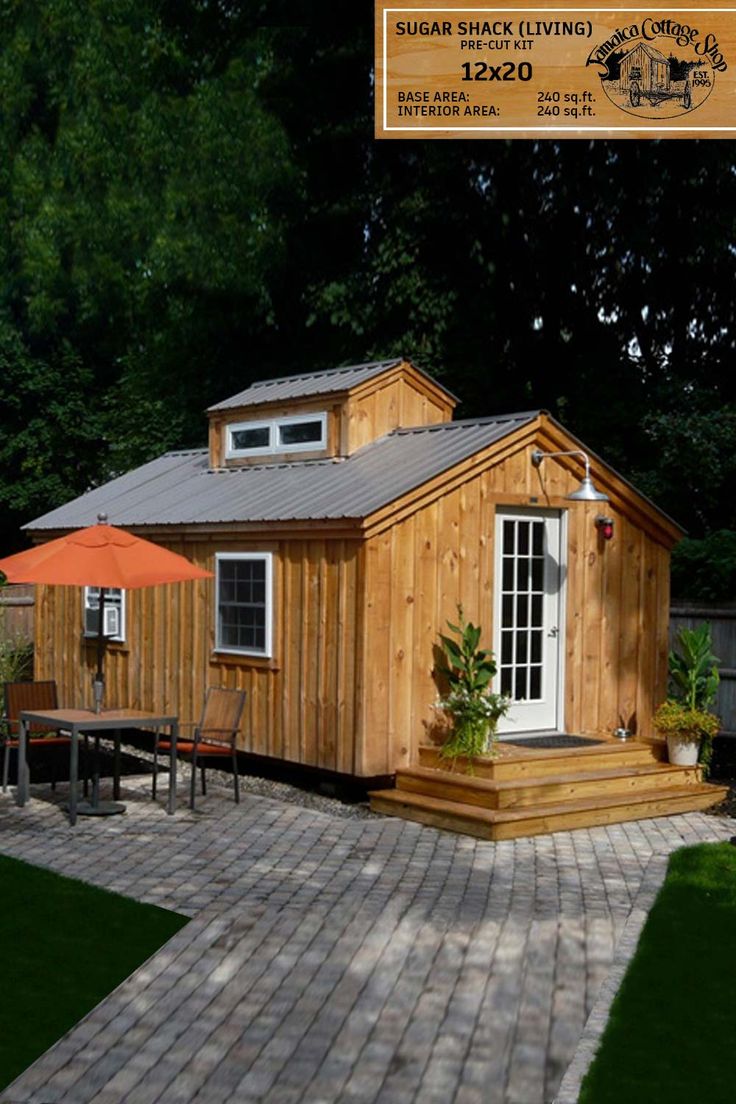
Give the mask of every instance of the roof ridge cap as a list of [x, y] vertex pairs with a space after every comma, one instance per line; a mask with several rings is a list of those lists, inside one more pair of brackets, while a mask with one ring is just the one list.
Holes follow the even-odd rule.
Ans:
[[246, 390], [268, 385], [302, 379], [310, 379], [321, 376], [335, 375], [343, 372], [354, 371], [364, 368], [369, 368], [381, 365], [389, 366], [403, 362], [404, 357], [394, 357], [356, 364], [337, 366], [332, 368], [313, 370], [308, 372], [296, 373], [284, 376], [269, 378], [252, 382]]

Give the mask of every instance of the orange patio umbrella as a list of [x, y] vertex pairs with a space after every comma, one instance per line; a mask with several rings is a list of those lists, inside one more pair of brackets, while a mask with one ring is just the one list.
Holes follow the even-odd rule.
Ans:
[[100, 513], [97, 524], [0, 560], [0, 572], [4, 573], [9, 582], [99, 587], [99, 622], [97, 642], [97, 671], [95, 677], [95, 703], [99, 712], [104, 692], [104, 608], [105, 590], [109, 588], [129, 589], [212, 577], [212, 573], [193, 564], [186, 558], [151, 542], [108, 524], [106, 515]]

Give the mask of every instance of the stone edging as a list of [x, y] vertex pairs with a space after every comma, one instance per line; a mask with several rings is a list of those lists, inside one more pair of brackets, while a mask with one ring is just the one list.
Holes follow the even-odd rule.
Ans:
[[636, 947], [649, 912], [665, 878], [669, 856], [653, 855], [647, 865], [630, 913], [616, 947], [613, 964], [600, 990], [587, 1021], [572, 1060], [563, 1078], [553, 1104], [577, 1104], [582, 1081], [596, 1053], [609, 1016], [610, 1009]]

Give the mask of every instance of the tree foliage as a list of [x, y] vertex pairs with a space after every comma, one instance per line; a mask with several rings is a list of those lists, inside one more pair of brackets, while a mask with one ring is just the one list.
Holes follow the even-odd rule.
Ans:
[[[315, 354], [327, 363], [402, 352], [413, 356], [460, 395], [464, 415], [542, 406], [552, 412], [697, 537], [714, 527], [736, 529], [733, 450], [736, 380], [731, 367], [736, 330], [733, 298], [727, 291], [736, 277], [736, 253], [731, 246], [736, 184], [732, 148], [715, 142], [376, 142], [372, 139], [369, 20], [343, 49], [282, 49], [279, 64], [263, 86], [268, 102], [277, 106], [298, 158], [309, 216], [290, 227], [290, 249], [303, 260], [300, 296], [307, 303], [305, 357], [310, 368]], [[340, 87], [339, 104], [327, 90]]]
[[0, 24], [0, 272], [0, 355], [2, 359], [3, 443], [1, 447], [0, 496], [12, 526], [166, 447], [201, 439], [201, 407], [232, 389], [252, 337], [270, 325], [270, 277], [284, 261], [280, 198], [296, 185], [283, 129], [261, 106], [257, 89], [270, 62], [267, 38], [254, 31], [229, 48], [222, 24], [200, 20], [215, 38], [196, 40], [154, 2], [52, 0], [44, 4], [4, 4]]
[[736, 418], [733, 215], [736, 187], [732, 146], [720, 142], [480, 141], [377, 142], [373, 139], [372, 6], [324, 7], [317, 23], [293, 4], [101, 0], [49, 0], [45, 5], [9, 3], [0, 8], [0, 349], [4, 406], [0, 490], [10, 532], [24, 519], [169, 446], [198, 443], [204, 436], [203, 407], [261, 377], [404, 353], [440, 378], [462, 398], [461, 416], [545, 407], [700, 539], [713, 530], [736, 531], [736, 469], [732, 444]]

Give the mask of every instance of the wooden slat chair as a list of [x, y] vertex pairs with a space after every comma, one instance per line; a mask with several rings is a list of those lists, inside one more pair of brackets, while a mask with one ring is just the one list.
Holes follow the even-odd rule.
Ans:
[[[239, 803], [240, 798], [236, 743], [246, 700], [246, 691], [210, 687], [207, 691], [200, 721], [190, 725], [184, 724], [180, 728], [193, 728], [192, 739], [177, 739], [177, 756], [192, 763], [190, 798], [190, 808], [195, 809], [195, 786], [198, 761], [201, 769], [202, 793], [206, 795], [205, 760], [230, 757], [233, 771], [235, 803]], [[171, 740], [160, 738], [157, 731], [154, 747], [154, 757], [152, 795], [155, 800], [159, 753], [170, 754]]]
[[[4, 683], [5, 714], [0, 719], [0, 738], [3, 748], [3, 763], [2, 786], [3, 792], [7, 791], [10, 751], [18, 748], [19, 741], [17, 735], [19, 728], [19, 714], [25, 710], [49, 710], [58, 708], [58, 699], [56, 681], [48, 681]], [[29, 727], [27, 742], [28, 753], [35, 748], [47, 746], [71, 745], [71, 736], [56, 733], [50, 734], [44, 730], [42, 725], [34, 724]], [[55, 778], [52, 777], [52, 788], [55, 789]]]

